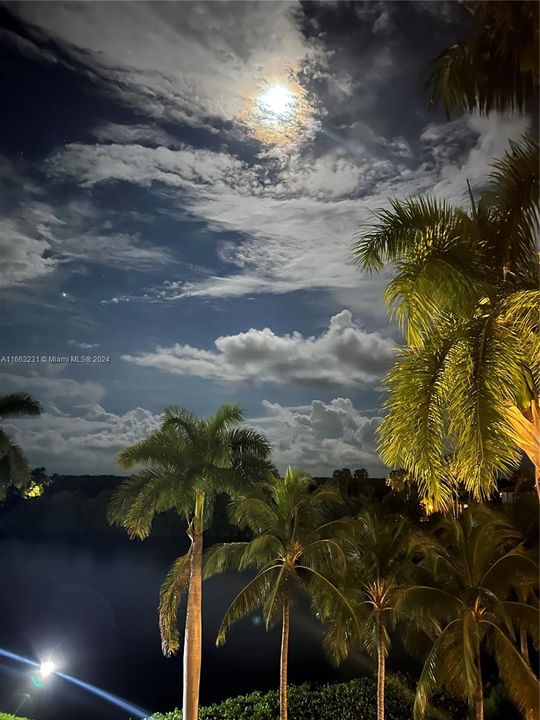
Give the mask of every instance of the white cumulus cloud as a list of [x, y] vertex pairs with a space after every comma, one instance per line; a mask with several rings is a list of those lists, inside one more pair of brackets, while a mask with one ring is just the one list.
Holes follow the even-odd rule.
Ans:
[[264, 415], [251, 419], [249, 423], [260, 429], [272, 443], [274, 460], [281, 470], [290, 465], [303, 468], [317, 475], [329, 476], [334, 469], [344, 467], [354, 469], [365, 466], [372, 476], [382, 476], [385, 471], [376, 451], [376, 430], [382, 419], [377, 416], [368, 417], [356, 410], [350, 398], [336, 398], [327, 403], [314, 399], [309, 405], [298, 407], [289, 407], [263, 400]]
[[355, 323], [349, 310], [344, 310], [331, 318], [328, 328], [318, 337], [306, 337], [298, 332], [278, 336], [269, 328], [249, 330], [238, 334], [218, 337], [215, 341], [215, 350], [208, 350], [178, 343], [169, 347], [156, 347], [154, 351], [122, 356], [124, 360], [145, 367], [151, 367], [179, 375], [200, 377], [218, 380], [260, 383], [282, 383], [294, 385], [365, 385], [375, 383], [389, 366], [393, 356], [393, 342], [377, 333], [368, 333]]

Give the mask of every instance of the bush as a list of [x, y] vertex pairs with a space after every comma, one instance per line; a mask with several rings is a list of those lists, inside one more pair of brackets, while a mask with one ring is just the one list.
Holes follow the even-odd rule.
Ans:
[[12, 715], [13, 714], [8, 714], [0, 712], [0, 720], [26, 720], [28, 719], [24, 718]]
[[[289, 687], [289, 717], [293, 720], [376, 720], [376, 681], [370, 677], [364, 677], [344, 683], [334, 683], [317, 686], [306, 684]], [[273, 691], [264, 693], [257, 691], [246, 695], [228, 699], [218, 704], [201, 708], [199, 715], [200, 720], [279, 720], [279, 692]], [[386, 720], [411, 720], [414, 693], [404, 677], [397, 675], [387, 677], [385, 698]], [[445, 699], [441, 705], [445, 710], [433, 709], [426, 716], [426, 720], [464, 720], [467, 714], [463, 705], [456, 701]], [[175, 710], [169, 713], [153, 715], [153, 720], [181, 720], [182, 714], [180, 710]]]

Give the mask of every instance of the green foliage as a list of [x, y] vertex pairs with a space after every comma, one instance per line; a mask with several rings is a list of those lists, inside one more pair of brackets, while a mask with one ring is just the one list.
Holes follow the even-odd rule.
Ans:
[[375, 224], [363, 232], [356, 247], [356, 261], [366, 271], [380, 270], [387, 263], [393, 264], [393, 274], [386, 291], [387, 304], [405, 332], [406, 344], [385, 381], [387, 398], [384, 409], [385, 418], [379, 429], [381, 459], [391, 467], [404, 467], [414, 476], [422, 495], [429, 496], [441, 510], [449, 508], [456, 485], [461, 484], [479, 500], [492, 493], [496, 477], [515, 467], [525, 446], [508, 419], [509, 406], [520, 416], [540, 394], [540, 340], [538, 334], [538, 305], [540, 298], [536, 244], [539, 228], [538, 170], [538, 142], [526, 137], [520, 144], [512, 143], [509, 151], [494, 167], [491, 187], [476, 204], [472, 196], [470, 213], [432, 198], [413, 198], [404, 202], [393, 201], [390, 209], [379, 211]]
[[[184, 408], [172, 406], [165, 410], [160, 427], [138, 443], [124, 449], [118, 456], [118, 463], [125, 469], [140, 468], [136, 474], [124, 480], [108, 505], [108, 519], [110, 523], [124, 527], [132, 538], [144, 539], [149, 536], [155, 516], [166, 511], [173, 511], [188, 522], [188, 535], [202, 543], [202, 533], [209, 524], [217, 494], [225, 492], [233, 495], [258, 480], [268, 477], [270, 446], [264, 437], [252, 429], [240, 425], [244, 415], [236, 404], [224, 404], [210, 418], [202, 419]], [[191, 580], [191, 562], [195, 554], [190, 552], [174, 562], [161, 588], [159, 612], [163, 654], [170, 655], [179, 651], [180, 638], [176, 623], [181, 598], [188, 591]]]
[[487, 649], [493, 655], [502, 681], [510, 698], [519, 709], [538, 708], [538, 681], [516, 647], [516, 629], [520, 628], [531, 635], [537, 646], [538, 640], [538, 612], [535, 606], [515, 601], [513, 593], [522, 588], [533, 587], [537, 584], [538, 567], [519, 543], [523, 536], [508, 524], [505, 517], [483, 506], [466, 509], [458, 518], [444, 517], [430, 534], [421, 533], [416, 540], [418, 583], [406, 589], [400, 600], [399, 611], [402, 616], [416, 622], [418, 634], [404, 634], [406, 648], [425, 657], [424, 667], [418, 682], [414, 713], [415, 720], [423, 717], [430, 697], [442, 687], [473, 705], [481, 673], [481, 658]]
[[26, 718], [22, 718], [24, 717], [16, 716], [11, 714], [1, 713], [0, 711], [0, 720], [29, 720]]
[[109, 521], [125, 528], [131, 536], [143, 539], [149, 535], [155, 515], [171, 509], [190, 521], [195, 515], [197, 495], [204, 494], [204, 516], [196, 519], [201, 525], [200, 529], [209, 522], [216, 494], [223, 492], [233, 493], [247, 484], [267, 474], [270, 448], [265, 438], [250, 428], [238, 427], [244, 416], [238, 406], [226, 403], [209, 419], [200, 419], [188, 410], [173, 406], [166, 409], [159, 429], [151, 433], [143, 440], [123, 450], [117, 459], [123, 469], [141, 468], [136, 474], [124, 481], [111, 500], [108, 510]]
[[427, 83], [432, 89], [432, 102], [442, 101], [448, 116], [455, 113], [478, 111], [484, 115], [495, 109], [502, 111], [537, 111], [538, 99], [539, 65], [538, 29], [539, 25], [538, 3], [533, 0], [485, 1], [468, 0], [464, 4], [476, 21], [476, 28], [471, 37], [460, 43], [453, 44], [436, 58], [433, 71]]
[[[344, 683], [335, 683], [316, 686], [305, 684], [298, 686], [291, 686], [289, 690], [289, 716], [295, 720], [376, 720], [376, 682], [371, 678], [363, 677]], [[264, 693], [259, 691], [225, 700], [221, 703], [200, 709], [199, 720], [279, 720], [279, 693], [275, 691]], [[414, 695], [404, 678], [398, 675], [390, 675], [387, 679], [386, 720], [410, 720]], [[466, 717], [463, 706], [457, 701], [445, 697], [439, 709], [432, 709], [426, 717], [430, 720], [462, 720]], [[182, 714], [179, 709], [169, 713], [153, 715], [152, 720], [181, 720]]]
[[216, 545], [205, 555], [204, 568], [205, 577], [235, 569], [241, 571], [252, 568], [258, 569], [258, 573], [238, 595], [227, 610], [218, 635], [218, 644], [224, 643], [229, 626], [260, 606], [267, 629], [281, 619], [284, 608], [293, 605], [298, 595], [302, 593], [316, 602], [329, 592], [340, 606], [348, 604], [337, 587], [338, 577], [344, 573], [346, 557], [339, 541], [341, 521], [334, 521], [337, 512], [343, 509], [343, 500], [336, 487], [330, 483], [314, 488], [310, 475], [289, 468], [283, 478], [276, 478], [272, 483], [260, 483], [252, 488], [251, 494], [233, 502], [232, 520], [240, 527], [247, 529], [253, 537], [251, 541]]
[[[9, 489], [13, 487], [22, 492], [29, 488], [32, 482], [31, 470], [22, 450], [10, 437], [4, 430], [0, 428], [0, 502], [4, 499]], [[17, 393], [8, 395], [0, 396], [0, 420], [24, 416], [37, 416], [41, 414], [42, 408], [39, 402], [26, 393]]]

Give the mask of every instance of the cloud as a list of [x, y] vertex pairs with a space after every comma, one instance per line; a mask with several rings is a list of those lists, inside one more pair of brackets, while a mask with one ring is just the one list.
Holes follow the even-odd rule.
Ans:
[[177, 150], [164, 147], [151, 148], [140, 144], [126, 144], [88, 145], [80, 143], [71, 143], [52, 155], [47, 162], [47, 169], [53, 177], [78, 181], [85, 187], [117, 181], [126, 181], [145, 187], [157, 183], [174, 188], [194, 189], [207, 185], [217, 191], [224, 188], [242, 190], [257, 182], [257, 175], [248, 166], [229, 153], [198, 149], [187, 146]]
[[104, 396], [105, 392], [101, 384], [91, 381], [78, 381], [70, 378], [49, 376], [32, 371], [25, 375], [8, 372], [0, 373], [0, 383], [3, 393], [22, 392], [27, 392], [36, 397], [43, 405], [51, 410], [58, 411], [58, 409], [66, 410], [78, 405], [99, 403]]
[[294, 2], [269, 3], [265, 2], [235, 3], [196, 2], [170, 3], [140, 2], [124, 6], [109, 4], [106, 11], [90, 3], [77, 7], [59, 3], [46, 8], [38, 4], [18, 4], [13, 11], [34, 26], [34, 33], [38, 39], [53, 39], [67, 55], [90, 68], [95, 78], [104, 83], [125, 102], [154, 117], [210, 128], [217, 122], [228, 123], [237, 122], [244, 112], [249, 96], [269, 82], [287, 80], [289, 72], [307, 74], [309, 67], [324, 65], [325, 58], [318, 40], [306, 38], [297, 19], [301, 4]]
[[141, 143], [152, 146], [176, 147], [182, 144], [165, 130], [156, 125], [141, 124], [106, 123], [95, 128], [92, 134], [101, 142], [109, 142], [122, 144]]
[[307, 406], [289, 407], [263, 400], [262, 404], [264, 412], [263, 416], [251, 419], [249, 423], [258, 428], [267, 436], [273, 447], [273, 459], [282, 471], [288, 464], [303, 468], [317, 475], [329, 476], [334, 469], [344, 467], [354, 469], [365, 466], [373, 477], [384, 475], [384, 469], [376, 452], [376, 429], [382, 420], [379, 416], [368, 417], [357, 411], [349, 398], [336, 398], [327, 403], [315, 399]]
[[367, 333], [356, 324], [348, 310], [344, 310], [331, 318], [328, 329], [317, 337], [305, 337], [299, 332], [277, 336], [269, 327], [262, 330], [252, 329], [235, 335], [221, 336], [215, 340], [215, 352], [186, 345], [176, 344], [171, 347], [158, 347], [152, 352], [121, 356], [123, 360], [145, 367], [151, 367], [175, 374], [235, 382], [270, 383], [325, 386], [342, 385], [348, 386], [374, 384], [391, 364], [394, 344], [377, 333]]
[[[509, 140], [528, 128], [527, 119], [493, 114], [486, 118], [466, 117], [452, 123], [430, 124], [421, 131], [414, 155], [409, 142], [397, 135], [385, 140], [372, 133], [355, 140], [334, 134], [333, 148], [318, 157], [302, 151], [284, 153], [277, 150], [259, 154], [251, 163], [228, 152], [196, 149], [186, 145], [179, 149], [131, 144], [70, 144], [50, 157], [47, 169], [56, 178], [76, 180], [89, 187], [123, 180], [150, 189], [162, 201], [188, 212], [193, 217], [204, 221], [212, 232], [237, 233], [238, 241], [217, 244], [217, 259], [231, 268], [195, 279], [171, 277], [160, 285], [146, 287], [138, 298], [147, 301], [169, 301], [185, 297], [236, 297], [260, 293], [287, 293], [295, 290], [321, 288], [340, 291], [357, 287], [359, 294], [372, 294], [383, 279], [363, 277], [352, 264], [352, 243], [355, 232], [370, 219], [370, 211], [387, 205], [389, 197], [403, 198], [425, 192], [459, 203], [466, 197], [466, 177], [477, 187], [485, 183], [491, 161], [504, 153]], [[116, 296], [117, 301], [138, 299], [134, 296]]]
[[[43, 280], [52, 275], [54, 271], [71, 263], [91, 263], [134, 270], [146, 270], [161, 266], [174, 264], [174, 258], [166, 248], [145, 242], [137, 232], [127, 232], [117, 229], [124, 219], [116, 213], [99, 208], [91, 201], [85, 198], [74, 198], [67, 191], [62, 201], [52, 196], [43, 186], [27, 178], [22, 167], [0, 155], [0, 250], [3, 256], [3, 261], [0, 267], [0, 284], [2, 288], [32, 284], [37, 280]], [[14, 183], [17, 187], [17, 196], [13, 191]]]
[[6, 218], [0, 218], [0, 252], [3, 258], [0, 267], [0, 287], [7, 287], [46, 276], [56, 268], [56, 261], [44, 255], [50, 248], [49, 242], [41, 237], [37, 237], [20, 229], [14, 221]]
[[46, 412], [38, 418], [23, 418], [5, 424], [5, 428], [24, 450], [32, 465], [44, 465], [49, 472], [84, 474], [114, 473], [122, 474], [115, 461], [116, 455], [122, 448], [139, 441], [158, 427], [160, 418], [148, 410], [138, 407], [119, 415], [108, 412], [98, 403], [78, 407], [78, 414], [70, 414], [52, 411]]
[[[366, 467], [372, 476], [382, 475], [384, 470], [377, 456], [375, 432], [381, 418], [364, 416], [355, 409], [349, 398], [335, 398], [327, 404], [315, 399], [307, 406], [289, 407], [266, 401], [262, 401], [263, 415], [248, 419], [248, 425], [256, 427], [267, 436], [273, 447], [273, 458], [282, 471], [289, 464], [304, 468], [316, 475], [329, 475], [336, 467]], [[99, 403], [77, 407], [77, 415], [50, 411], [37, 418], [22, 418], [5, 423], [5, 427], [17, 443], [23, 447], [32, 465], [46, 467], [49, 472], [81, 474], [121, 473], [114, 459], [121, 449], [142, 439], [159, 426], [160, 417], [139, 406], [120, 414], [108, 412]]]
[[96, 348], [101, 345], [98, 343], [89, 343], [81, 341], [77, 341], [76, 339], [68, 339], [67, 344], [73, 347], [83, 350], [87, 350]]

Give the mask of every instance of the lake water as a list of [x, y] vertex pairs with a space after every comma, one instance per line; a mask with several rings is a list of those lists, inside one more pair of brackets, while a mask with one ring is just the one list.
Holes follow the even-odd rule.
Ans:
[[[109, 542], [105, 546], [13, 540], [0, 540], [0, 647], [36, 660], [51, 654], [61, 663], [63, 671], [106, 690], [150, 711], [165, 711], [181, 704], [182, 657], [164, 658], [161, 653], [157, 614], [159, 587], [173, 558], [185, 550], [170, 543], [155, 544], [121, 541]], [[226, 575], [207, 580], [204, 586], [204, 640], [201, 703], [208, 704], [233, 695], [259, 689], [277, 688], [280, 634], [278, 628], [267, 634], [258, 617], [246, 619], [231, 629], [226, 646], [216, 649], [214, 642], [223, 613], [246, 579], [236, 575]], [[33, 687], [30, 668], [0, 659], [0, 710], [13, 712], [22, 701], [20, 712], [38, 720], [119, 720], [130, 716], [126, 711], [116, 708], [55, 676], [40, 689]], [[337, 670], [328, 663], [320, 645], [321, 629], [307, 611], [295, 610], [291, 625], [290, 682], [347, 679], [366, 672], [370, 665], [363, 656], [357, 655]]]

